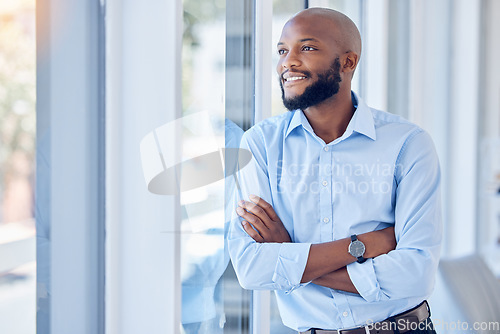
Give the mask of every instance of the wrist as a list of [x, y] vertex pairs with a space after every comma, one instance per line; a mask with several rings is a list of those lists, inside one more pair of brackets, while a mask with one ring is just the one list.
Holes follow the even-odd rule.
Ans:
[[365, 245], [366, 250], [365, 253], [365, 258], [374, 258], [381, 255], [386, 254], [396, 248], [396, 242], [394, 234], [394, 229], [395, 228], [392, 227], [370, 232], [357, 236]]
[[373, 232], [369, 232], [357, 236], [360, 241], [365, 245], [365, 249], [364, 258], [373, 258], [379, 255], [376, 248], [377, 248], [376, 241], [374, 237], [373, 239]]
[[348, 253], [354, 257], [358, 263], [362, 263], [367, 260], [366, 259], [365, 255], [366, 249], [365, 244], [360, 240], [359, 240], [357, 235], [355, 234], [354, 234], [350, 236], [351, 241], [348, 248]]

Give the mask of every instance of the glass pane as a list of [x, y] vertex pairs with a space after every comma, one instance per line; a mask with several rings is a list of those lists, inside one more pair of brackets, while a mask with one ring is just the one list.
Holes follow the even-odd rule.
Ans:
[[35, 0], [24, 1], [3, 1], [0, 5], [0, 213], [0, 333], [23, 334], [35, 333], [36, 319], [36, 250], [34, 211], [34, 190], [35, 118]]
[[[246, 51], [251, 44], [251, 21], [238, 20], [241, 26], [234, 27], [229, 11], [241, 16], [253, 9], [249, 2], [239, 1], [226, 5], [225, 0], [184, 0], [183, 73], [183, 120], [182, 147], [183, 155], [200, 157], [213, 152], [215, 160], [220, 159], [221, 147], [238, 147], [243, 131], [241, 127], [249, 127], [253, 118], [253, 104], [252, 57]], [[227, 203], [234, 187], [231, 178], [214, 177], [213, 182], [180, 194], [183, 213], [181, 228], [182, 334], [248, 333], [249, 323], [249, 303], [251, 294], [240, 287], [229, 261], [224, 239]], [[220, 170], [211, 170], [214, 175], [224, 172], [219, 164]], [[206, 165], [203, 170], [214, 167]]]
[[[226, 57], [225, 136], [225, 142], [226, 148], [238, 148], [243, 131], [252, 126], [254, 119], [254, 106], [255, 82], [254, 78], [255, 66], [254, 51], [255, 38], [254, 34], [255, 12], [253, 0], [242, 0], [238, 1], [226, 1]], [[251, 307], [252, 291], [241, 289], [231, 262], [223, 276], [224, 282], [225, 309], [227, 317], [227, 323], [224, 333], [249, 333], [251, 326]], [[226, 160], [225, 201], [226, 206], [225, 211], [226, 231], [232, 212], [232, 198], [235, 194], [235, 182], [233, 174], [235, 166], [235, 161]]]

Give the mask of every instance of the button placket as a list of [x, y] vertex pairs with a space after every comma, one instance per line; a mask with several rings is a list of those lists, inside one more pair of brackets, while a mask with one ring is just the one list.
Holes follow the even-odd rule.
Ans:
[[332, 173], [327, 170], [331, 168], [331, 159], [332, 153], [330, 147], [324, 146], [320, 152], [319, 157], [319, 166], [318, 181], [321, 186], [320, 193], [320, 220], [322, 224], [320, 229], [321, 233], [321, 241], [324, 242], [331, 241], [333, 233], [332, 214], [332, 199], [331, 186], [330, 188]]
[[335, 294], [336, 302], [336, 306], [338, 307], [340, 320], [342, 323], [342, 327], [347, 328], [357, 327], [356, 326], [353, 317], [352, 310], [349, 305], [346, 295], [342, 294]]

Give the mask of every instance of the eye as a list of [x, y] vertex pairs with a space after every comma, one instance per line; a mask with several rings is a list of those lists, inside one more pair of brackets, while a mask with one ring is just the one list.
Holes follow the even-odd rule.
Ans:
[[304, 51], [315, 51], [316, 49], [310, 46], [305, 46], [301, 49]]
[[280, 49], [276, 52], [278, 52], [278, 55], [283, 55], [288, 51], [284, 49]]

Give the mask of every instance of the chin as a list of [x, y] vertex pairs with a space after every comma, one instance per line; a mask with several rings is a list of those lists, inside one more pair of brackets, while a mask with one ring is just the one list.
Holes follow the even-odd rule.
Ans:
[[288, 99], [293, 99], [300, 96], [302, 93], [303, 92], [297, 93], [287, 93], [285, 90], [285, 97], [288, 101]]

